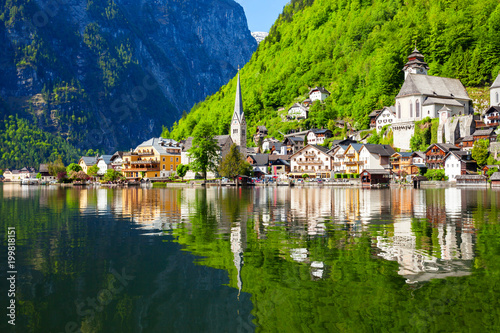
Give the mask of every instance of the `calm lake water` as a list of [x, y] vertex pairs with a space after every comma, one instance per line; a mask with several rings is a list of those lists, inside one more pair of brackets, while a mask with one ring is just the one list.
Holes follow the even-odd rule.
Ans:
[[[189, 189], [82, 189], [51, 187], [34, 187], [6, 184], [0, 185], [1, 263], [1, 332], [338, 332], [487, 332], [500, 331], [500, 191], [485, 189], [399, 189], [317, 188]], [[7, 251], [9, 227], [16, 227], [15, 267], [16, 271], [16, 327], [8, 324], [8, 282]]]

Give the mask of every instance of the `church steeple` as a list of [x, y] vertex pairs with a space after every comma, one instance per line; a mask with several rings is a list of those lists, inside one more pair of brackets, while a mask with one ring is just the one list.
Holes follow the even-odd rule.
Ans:
[[405, 73], [405, 79], [407, 78], [408, 74], [420, 74], [427, 75], [427, 72], [429, 68], [428, 64], [424, 61], [424, 56], [420, 53], [416, 47], [415, 48], [412, 53], [408, 56], [408, 61], [405, 65], [403, 69]]
[[246, 154], [246, 122], [243, 109], [243, 103], [241, 91], [240, 77], [238, 68], [237, 84], [236, 91], [235, 102], [233, 116], [231, 122], [231, 137], [233, 142], [239, 147], [241, 152]]

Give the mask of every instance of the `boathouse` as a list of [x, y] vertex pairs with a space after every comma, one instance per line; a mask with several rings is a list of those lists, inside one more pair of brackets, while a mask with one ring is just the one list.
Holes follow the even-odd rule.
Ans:
[[500, 172], [496, 172], [492, 174], [490, 178], [492, 188], [493, 187], [500, 187]]
[[464, 185], [485, 186], [488, 184], [487, 181], [487, 177], [482, 175], [458, 175], [460, 176], [456, 176], [456, 184], [459, 185]]
[[361, 176], [361, 180], [362, 186], [372, 186], [377, 185], [384, 186], [388, 186], [390, 182], [390, 177], [391, 175], [389, 171], [377, 169], [367, 169], [362, 171]]

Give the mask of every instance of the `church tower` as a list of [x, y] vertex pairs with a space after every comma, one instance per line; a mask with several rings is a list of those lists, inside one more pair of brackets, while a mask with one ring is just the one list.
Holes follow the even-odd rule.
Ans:
[[240, 76], [238, 71], [236, 92], [235, 103], [233, 115], [231, 122], [231, 138], [233, 142], [239, 147], [240, 152], [246, 154], [246, 131], [247, 127], [245, 118], [243, 110], [243, 105], [241, 92], [240, 81]]
[[490, 88], [490, 106], [499, 106], [500, 104], [500, 73]]
[[403, 69], [405, 73], [405, 81], [408, 75], [409, 74], [420, 74], [427, 75], [428, 70], [429, 68], [428, 64], [424, 61], [424, 56], [418, 51], [416, 47], [415, 48], [412, 53], [408, 56], [408, 61], [405, 65]]

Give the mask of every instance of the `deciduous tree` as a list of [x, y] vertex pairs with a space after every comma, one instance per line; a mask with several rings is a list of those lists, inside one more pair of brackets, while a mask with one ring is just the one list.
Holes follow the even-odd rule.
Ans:
[[206, 121], [202, 121], [197, 126], [193, 133], [193, 140], [191, 149], [188, 152], [189, 156], [192, 160], [190, 164], [190, 169], [196, 172], [202, 172], [205, 181], [207, 180], [207, 171], [214, 171], [217, 169], [218, 159], [218, 146], [216, 141], [213, 136], [213, 131], [211, 125]]

